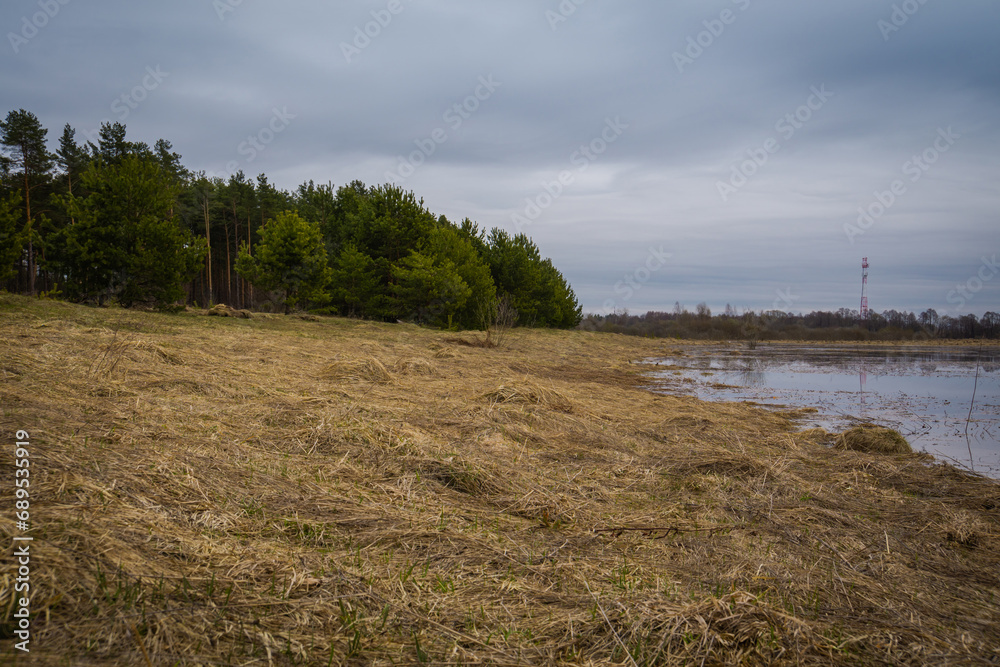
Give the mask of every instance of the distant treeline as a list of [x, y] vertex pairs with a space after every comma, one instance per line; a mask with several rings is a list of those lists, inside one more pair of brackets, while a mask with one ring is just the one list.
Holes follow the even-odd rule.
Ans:
[[932, 338], [966, 339], [977, 338], [1000, 338], [1000, 313], [986, 312], [981, 319], [972, 314], [955, 317], [940, 315], [933, 309], [928, 309], [917, 315], [911, 312], [888, 310], [881, 313], [871, 312], [866, 320], [862, 321], [858, 311], [842, 308], [835, 312], [817, 311], [805, 315], [782, 312], [777, 310], [739, 314], [728, 305], [724, 314], [713, 316], [707, 305], [699, 304], [694, 314], [677, 305], [673, 312], [648, 312], [643, 315], [631, 315], [626, 312], [607, 315], [588, 314], [579, 325], [581, 329], [648, 337], [724, 340], [746, 340], [752, 343], [763, 340], [886, 341], [918, 340]]
[[224, 303], [236, 308], [285, 309], [293, 305], [340, 315], [387, 321], [406, 320], [447, 327], [482, 328], [502, 303], [506, 314], [516, 309], [517, 325], [573, 328], [582, 315], [573, 289], [529, 237], [496, 229], [487, 232], [468, 219], [455, 223], [431, 213], [414, 194], [393, 185], [368, 186], [357, 181], [341, 187], [307, 181], [291, 192], [274, 187], [263, 173], [252, 180], [239, 170], [223, 179], [186, 169], [166, 139], [153, 144], [128, 141], [122, 123], [104, 123], [96, 143], [78, 144], [75, 130], [66, 124], [54, 153], [46, 146], [47, 133], [33, 113], [23, 110], [10, 112], [0, 124], [0, 286], [10, 291], [99, 304], [146, 305], [168, 309], [187, 304], [203, 306]]

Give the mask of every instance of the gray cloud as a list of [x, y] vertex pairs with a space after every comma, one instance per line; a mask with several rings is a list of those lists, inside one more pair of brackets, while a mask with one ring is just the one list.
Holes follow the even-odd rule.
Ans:
[[[304, 180], [379, 183], [438, 129], [446, 137], [401, 184], [417, 192], [434, 212], [515, 230], [513, 218], [565, 171], [573, 179], [524, 229], [570, 278], [586, 310], [601, 310], [609, 299], [634, 311], [671, 309], [674, 302], [770, 309], [779, 290], [797, 295], [793, 310], [858, 306], [860, 257], [872, 259], [871, 299], [876, 308], [950, 308], [948, 293], [976, 274], [983, 257], [1000, 251], [997, 231], [1000, 63], [1000, 4], [983, 0], [895, 2], [917, 10], [892, 32], [893, 2], [769, 3], [758, 0], [665, 3], [585, 1], [562, 21], [552, 23], [559, 1], [538, 0], [326, 3], [304, 0], [285, 3], [185, 0], [168, 4], [69, 1], [15, 52], [10, 40], [40, 8], [37, 1], [11, 0], [0, 9], [0, 26], [8, 36], [0, 56], [0, 81], [8, 110], [22, 107], [38, 113], [54, 139], [67, 121], [81, 132], [96, 129], [103, 119], [120, 120], [121, 97], [141, 85], [150, 67], [170, 73], [123, 118], [134, 140], [168, 138], [190, 168], [223, 173], [231, 161], [250, 175], [264, 172], [278, 185], [291, 190]], [[650, 247], [663, 245], [674, 257], [626, 300], [615, 285], [642, 265]], [[844, 229], [898, 179], [907, 189], [853, 243]], [[950, 128], [961, 137], [913, 182], [903, 165], [932, 146], [940, 128]], [[598, 138], [609, 117], [629, 126], [582, 170], [573, 153]], [[240, 144], [266, 127], [277, 109], [295, 118], [249, 161]], [[779, 145], [724, 202], [718, 187], [770, 141]], [[456, 126], [446, 114], [474, 95], [482, 76], [501, 84]], [[974, 312], [1000, 309], [999, 276], [964, 304]], [[833, 94], [797, 126], [779, 123], [808, 104], [814, 88], [824, 87]]]

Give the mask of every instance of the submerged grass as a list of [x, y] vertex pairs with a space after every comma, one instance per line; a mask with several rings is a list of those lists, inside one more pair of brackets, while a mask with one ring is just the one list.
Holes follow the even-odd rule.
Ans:
[[[31, 433], [32, 654], [38, 664], [565, 664], [990, 664], [1000, 652], [1000, 484], [909, 453], [891, 457], [829, 447], [815, 432], [796, 432], [787, 417], [744, 404], [713, 404], [647, 392], [639, 358], [672, 354], [665, 341], [579, 332], [515, 331], [504, 349], [473, 348], [419, 327], [332, 319], [228, 318], [97, 310], [0, 294], [0, 393], [4, 439], [23, 428]], [[13, 576], [6, 560], [0, 576], [0, 653], [12, 653]], [[12, 508], [14, 469], [10, 452], [0, 460], [0, 506]], [[0, 531], [8, 542], [16, 532], [11, 511], [0, 512]]]

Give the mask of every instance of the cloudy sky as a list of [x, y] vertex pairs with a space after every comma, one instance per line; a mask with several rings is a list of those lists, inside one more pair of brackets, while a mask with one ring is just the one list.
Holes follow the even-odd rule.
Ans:
[[2, 112], [28, 108], [48, 127], [52, 148], [66, 122], [86, 139], [105, 121], [123, 121], [132, 140], [169, 139], [187, 167], [222, 176], [239, 169], [289, 190], [309, 179], [338, 186], [359, 179], [370, 185], [393, 181], [417, 193], [434, 213], [529, 234], [570, 280], [586, 312], [669, 310], [674, 304], [797, 311], [859, 307], [862, 257], [870, 258], [869, 301], [876, 310], [929, 308], [952, 315], [1000, 310], [1000, 4], [995, 0], [844, 0], [833, 2], [761, 0], [618, 0], [379, 0], [348, 2], [236, 0], [111, 1], [106, 0], [5, 0], [0, 8]]

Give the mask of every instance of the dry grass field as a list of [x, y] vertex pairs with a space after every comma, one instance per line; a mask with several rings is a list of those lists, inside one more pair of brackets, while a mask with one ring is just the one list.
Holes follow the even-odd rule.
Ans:
[[[578, 332], [517, 330], [501, 350], [469, 346], [477, 335], [346, 320], [274, 316], [245, 319], [95, 309], [0, 294], [0, 394], [3, 446], [0, 458], [0, 532], [4, 540], [0, 587], [0, 660], [23, 665], [433, 665], [1000, 664], [1000, 484], [935, 463], [922, 454], [871, 454], [833, 448], [826, 433], [797, 430], [791, 418], [744, 404], [716, 404], [648, 392], [638, 359], [678, 353], [671, 342]], [[31, 654], [13, 651], [13, 641], [14, 432], [31, 433]]]

